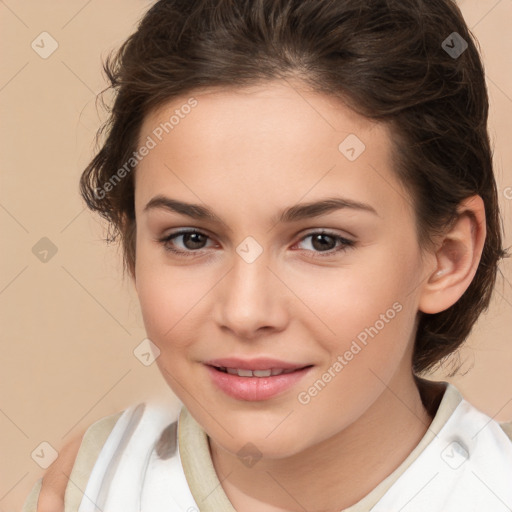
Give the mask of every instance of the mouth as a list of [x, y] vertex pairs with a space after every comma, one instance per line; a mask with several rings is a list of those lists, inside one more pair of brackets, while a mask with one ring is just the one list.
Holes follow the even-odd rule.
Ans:
[[259, 369], [259, 370], [254, 369], [236, 368], [212, 365], [208, 365], [220, 372], [226, 373], [232, 375], [236, 375], [240, 377], [257, 377], [262, 378], [275, 376], [292, 373], [298, 371], [308, 368], [312, 367], [314, 365], [308, 365], [300, 367], [288, 369], [280, 368]]
[[204, 362], [205, 366], [216, 389], [233, 398], [246, 401], [264, 401], [278, 396], [286, 391], [294, 388], [310, 371], [314, 365], [310, 364], [305, 365], [265, 358], [246, 360], [235, 358], [228, 358]]

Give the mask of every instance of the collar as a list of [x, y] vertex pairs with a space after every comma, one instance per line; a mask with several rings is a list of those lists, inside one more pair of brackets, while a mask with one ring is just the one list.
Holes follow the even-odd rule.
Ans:
[[[178, 438], [181, 460], [186, 478], [195, 501], [201, 508], [201, 512], [236, 512], [224, 491], [213, 466], [207, 434], [184, 406], [180, 413], [178, 432]], [[423, 379], [419, 379], [419, 388], [423, 402], [428, 410], [440, 403], [430, 426], [422, 439], [401, 465], [366, 496], [356, 504], [348, 508], [343, 512], [366, 512], [377, 503], [437, 436], [455, 410], [464, 399], [455, 386], [447, 382], [434, 383]]]

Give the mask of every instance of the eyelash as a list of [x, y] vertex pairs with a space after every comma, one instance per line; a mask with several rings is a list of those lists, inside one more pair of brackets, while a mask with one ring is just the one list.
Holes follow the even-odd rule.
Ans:
[[[332, 256], [339, 253], [344, 252], [355, 245], [354, 241], [345, 238], [333, 233], [322, 230], [308, 233], [298, 241], [301, 242], [310, 237], [317, 235], [326, 235], [341, 243], [340, 247], [326, 251], [307, 251], [309, 252], [313, 252], [313, 257], [321, 257]], [[200, 253], [202, 249], [182, 251], [172, 248], [169, 244], [173, 239], [186, 234], [197, 234], [205, 236], [210, 239], [206, 234], [194, 229], [189, 230], [182, 230], [168, 235], [157, 240], [162, 244], [165, 250], [180, 256], [187, 257], [194, 257], [196, 253]]]

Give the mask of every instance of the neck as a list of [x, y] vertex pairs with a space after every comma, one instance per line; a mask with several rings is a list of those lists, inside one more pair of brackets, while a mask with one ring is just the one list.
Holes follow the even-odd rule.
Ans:
[[247, 468], [240, 464], [236, 454], [229, 453], [209, 438], [213, 464], [227, 496], [238, 512], [287, 512], [301, 509], [313, 512], [337, 512], [358, 502], [399, 466], [422, 439], [431, 423], [444, 389], [443, 385], [434, 385], [410, 374], [393, 379], [371, 406], [358, 420], [342, 431], [304, 451], [283, 459], [262, 459], [253, 467]]

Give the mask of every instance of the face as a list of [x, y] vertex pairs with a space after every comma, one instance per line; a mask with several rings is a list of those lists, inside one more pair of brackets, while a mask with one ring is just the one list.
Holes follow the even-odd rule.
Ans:
[[[146, 118], [139, 139], [141, 145], [152, 139], [155, 144], [138, 165], [135, 178], [136, 234], [135, 281], [147, 334], [160, 351], [157, 363], [166, 381], [211, 438], [230, 453], [236, 453], [250, 440], [266, 458], [290, 456], [325, 440], [356, 422], [379, 397], [385, 384], [400, 375], [411, 375], [411, 351], [422, 281], [429, 270], [418, 246], [412, 201], [393, 173], [392, 136], [386, 126], [362, 118], [334, 99], [277, 81], [261, 86], [241, 90], [203, 91], [171, 102]], [[174, 113], [173, 129], [161, 130]]]

